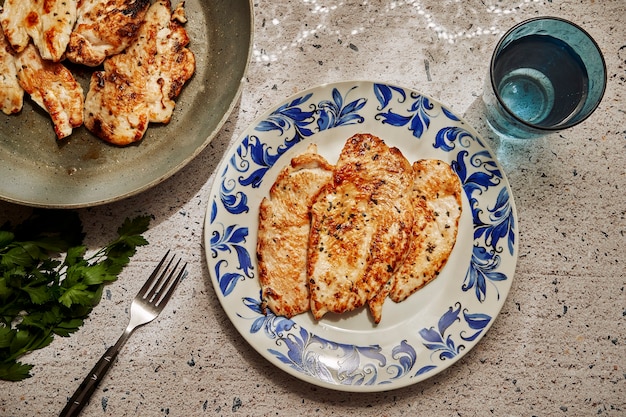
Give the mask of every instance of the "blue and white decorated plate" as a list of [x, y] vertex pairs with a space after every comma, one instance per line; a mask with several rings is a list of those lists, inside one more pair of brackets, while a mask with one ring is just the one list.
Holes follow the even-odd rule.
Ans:
[[[492, 152], [475, 131], [449, 109], [429, 97], [409, 89], [388, 84], [360, 81], [324, 85], [300, 93], [271, 109], [250, 126], [229, 151], [219, 167], [211, 193], [205, 224], [206, 254], [213, 284], [222, 306], [238, 331], [261, 354], [275, 365], [302, 380], [330, 389], [367, 392], [389, 390], [417, 383], [451, 366], [478, 343], [493, 323], [504, 302], [512, 283], [518, 254], [518, 224], [514, 201], [507, 179]], [[355, 133], [370, 133], [380, 137], [390, 146], [397, 146], [411, 162], [423, 158], [437, 158], [449, 162], [463, 184], [463, 210], [455, 247], [446, 265], [437, 279], [399, 304], [386, 299], [380, 325], [373, 324], [366, 308], [341, 315], [328, 314], [318, 322], [308, 313], [288, 319], [270, 314], [263, 315], [260, 308], [260, 286], [257, 276], [256, 248], [259, 205], [283, 167], [312, 142], [317, 144], [319, 152], [332, 163], [336, 162], [345, 141]]]

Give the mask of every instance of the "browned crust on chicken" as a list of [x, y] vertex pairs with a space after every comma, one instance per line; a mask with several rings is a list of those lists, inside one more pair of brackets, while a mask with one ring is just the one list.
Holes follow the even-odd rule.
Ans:
[[150, 122], [169, 123], [175, 105], [174, 99], [179, 95], [183, 86], [191, 77], [195, 69], [195, 59], [193, 53], [185, 47], [189, 42], [189, 36], [177, 17], [184, 14], [182, 1], [173, 15], [170, 9], [171, 5], [168, 0], [162, 0], [155, 3], [149, 8], [137, 39], [125, 52], [108, 58], [104, 63], [104, 71], [98, 71], [93, 73], [85, 104], [85, 127], [102, 139], [113, 144], [123, 146], [141, 140]]
[[21, 52], [26, 48], [31, 38], [42, 58], [56, 62], [62, 61], [76, 17], [77, 0], [5, 0], [0, 16], [0, 23], [9, 42], [16, 52]]
[[[156, 47], [155, 66], [151, 68], [147, 82], [150, 97], [149, 101], [150, 107], [150, 121], [157, 123], [169, 123], [175, 106], [174, 100], [180, 93], [184, 85], [193, 75], [195, 71], [195, 55], [186, 47], [191, 41], [184, 27], [186, 20], [184, 8], [185, 1], [181, 1], [170, 15], [170, 20], [164, 32], [159, 24], [152, 27], [156, 40]], [[165, 18], [163, 10], [170, 10], [170, 0], [161, 2], [165, 5], [160, 8], [164, 20]]]
[[140, 88], [133, 83], [133, 79], [124, 72], [110, 69], [105, 63], [105, 71], [97, 71], [92, 74], [90, 85], [85, 102], [85, 127], [101, 139], [116, 145], [124, 146], [141, 140], [149, 124], [149, 113], [146, 101]]
[[120, 53], [135, 41], [150, 4], [150, 0], [80, 0], [78, 4], [76, 24], [71, 34], [65, 57], [72, 62], [94, 67], [99, 65], [108, 57]]
[[306, 271], [307, 259], [307, 250], [310, 228], [309, 212], [314, 198], [322, 186], [332, 179], [333, 166], [317, 153], [316, 145], [310, 145], [306, 152], [293, 158], [290, 164], [281, 171], [269, 192], [269, 197], [262, 200], [260, 207], [257, 252], [259, 278], [262, 288], [262, 306], [271, 310], [274, 314], [284, 316], [289, 318], [309, 310], [310, 302]]
[[18, 81], [17, 76], [16, 59], [13, 50], [6, 40], [2, 31], [0, 28], [0, 110], [7, 115], [17, 113], [22, 109], [24, 92]]
[[62, 64], [42, 59], [34, 45], [30, 44], [17, 56], [16, 62], [18, 80], [21, 86], [39, 106], [48, 112], [53, 122], [56, 135], [60, 139], [67, 137], [72, 133], [73, 129], [83, 124], [83, 90], [74, 78], [71, 72]]
[[370, 299], [368, 303], [368, 307], [373, 320], [377, 325], [382, 319], [382, 311], [383, 305], [391, 290], [398, 274], [398, 270], [402, 270], [405, 266], [407, 262], [411, 262], [412, 257], [417, 256], [416, 251], [419, 255], [419, 250], [422, 246], [419, 242], [420, 236], [423, 240], [423, 232], [426, 226], [434, 220], [428, 208], [424, 199], [420, 198], [416, 192], [412, 192], [410, 196], [414, 222], [411, 231], [411, 236], [409, 246], [407, 250], [405, 259], [398, 269], [375, 296]]

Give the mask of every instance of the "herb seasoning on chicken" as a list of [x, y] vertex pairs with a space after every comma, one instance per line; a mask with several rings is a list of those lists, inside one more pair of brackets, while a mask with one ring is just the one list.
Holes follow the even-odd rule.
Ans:
[[413, 173], [411, 165], [397, 148], [390, 148], [378, 137], [368, 134], [358, 134], [347, 140], [336, 166], [332, 182], [323, 188], [311, 208], [311, 231], [309, 243], [308, 273], [311, 296], [311, 309], [315, 319], [321, 319], [327, 312], [340, 313], [354, 310], [364, 305], [377, 294], [403, 261], [409, 243], [413, 217], [409, 196], [413, 186]]

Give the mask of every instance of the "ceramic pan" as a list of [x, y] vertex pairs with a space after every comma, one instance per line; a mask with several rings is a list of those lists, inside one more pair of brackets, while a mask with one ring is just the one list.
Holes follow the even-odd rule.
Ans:
[[[163, 181], [179, 170], [204, 149], [221, 128], [237, 101], [250, 56], [253, 32], [253, 14], [251, 0], [187, 0], [185, 4], [188, 20], [186, 27], [191, 39], [189, 47], [195, 54], [197, 70], [179, 96], [171, 122], [167, 125], [151, 124], [143, 140], [137, 145], [121, 148], [108, 145], [91, 134], [83, 127], [76, 129], [70, 137], [62, 141], [56, 139], [50, 118], [27, 97], [20, 114], [8, 116], [0, 113], [0, 198], [11, 202], [38, 207], [71, 208], [93, 206], [118, 200], [141, 192]], [[90, 71], [82, 68], [72, 68], [75, 76], [87, 92]]]

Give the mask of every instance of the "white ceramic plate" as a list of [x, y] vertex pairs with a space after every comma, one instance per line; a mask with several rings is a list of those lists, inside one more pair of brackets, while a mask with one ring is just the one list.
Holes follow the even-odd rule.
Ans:
[[[492, 153], [475, 131], [451, 111], [434, 100], [413, 90], [386, 84], [363, 81], [325, 85], [302, 92], [271, 109], [248, 128], [230, 150], [218, 170], [211, 194], [205, 224], [206, 253], [213, 284], [224, 309], [237, 329], [252, 346], [272, 363], [302, 380], [331, 389], [350, 391], [378, 391], [394, 389], [421, 381], [449, 367], [477, 344], [496, 318], [511, 286], [518, 254], [518, 224], [511, 190], [502, 170]], [[309, 312], [290, 320], [260, 311], [260, 286], [257, 278], [256, 247], [259, 205], [283, 167], [313, 141], [321, 154], [334, 164], [346, 140], [355, 133], [369, 133], [379, 136], [389, 145], [398, 147], [411, 162], [421, 158], [438, 158], [450, 163], [464, 185], [463, 210], [456, 244], [449, 260], [437, 279], [398, 305], [388, 299], [384, 305], [381, 324], [375, 326], [365, 308], [343, 315], [328, 314], [317, 323]]]

